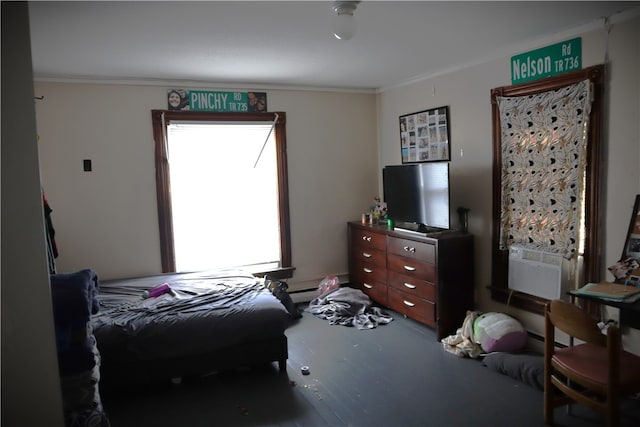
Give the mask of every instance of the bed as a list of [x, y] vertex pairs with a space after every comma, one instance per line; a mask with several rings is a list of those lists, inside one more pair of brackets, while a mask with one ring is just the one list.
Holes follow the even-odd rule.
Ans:
[[[219, 270], [206, 272], [170, 274], [123, 280], [100, 281], [98, 294], [99, 310], [91, 321], [101, 359], [101, 385], [108, 388], [127, 384], [200, 375], [227, 369], [247, 368], [259, 364], [278, 362], [280, 373], [285, 373], [288, 354], [285, 331], [298, 314], [280, 285], [274, 286], [246, 272], [235, 270]], [[164, 283], [170, 284], [171, 292], [147, 299], [142, 298], [145, 291]]]

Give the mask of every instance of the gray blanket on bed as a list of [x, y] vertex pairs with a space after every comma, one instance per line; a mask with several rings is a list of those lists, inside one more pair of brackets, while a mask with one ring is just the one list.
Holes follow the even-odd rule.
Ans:
[[358, 329], [371, 329], [376, 327], [380, 324], [387, 324], [394, 319], [377, 307], [373, 307], [371, 301], [368, 296], [358, 289], [346, 287], [341, 287], [319, 296], [311, 301], [308, 308], [311, 313], [321, 318], [328, 320], [330, 324], [337, 324], [347, 326], [354, 326]]

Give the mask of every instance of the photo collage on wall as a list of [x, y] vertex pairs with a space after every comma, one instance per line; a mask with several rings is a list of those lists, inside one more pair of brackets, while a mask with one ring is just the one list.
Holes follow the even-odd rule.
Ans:
[[402, 163], [413, 163], [435, 161], [450, 161], [449, 129], [449, 120], [448, 107], [445, 106], [406, 115], [400, 117], [400, 132]]

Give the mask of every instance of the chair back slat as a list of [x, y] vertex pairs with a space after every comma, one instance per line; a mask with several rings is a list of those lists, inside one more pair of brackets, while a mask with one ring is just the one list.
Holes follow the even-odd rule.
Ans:
[[601, 333], [596, 321], [580, 308], [572, 304], [559, 300], [551, 301], [549, 316], [552, 323], [559, 329], [571, 336], [577, 338], [582, 341], [601, 346], [606, 347], [607, 343], [606, 336]]

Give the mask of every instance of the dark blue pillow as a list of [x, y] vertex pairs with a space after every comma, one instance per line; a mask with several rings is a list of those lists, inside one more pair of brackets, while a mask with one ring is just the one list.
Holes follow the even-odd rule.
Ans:
[[544, 359], [541, 354], [524, 352], [520, 353], [496, 352], [485, 356], [482, 363], [488, 368], [497, 372], [508, 376], [540, 390], [544, 390]]

